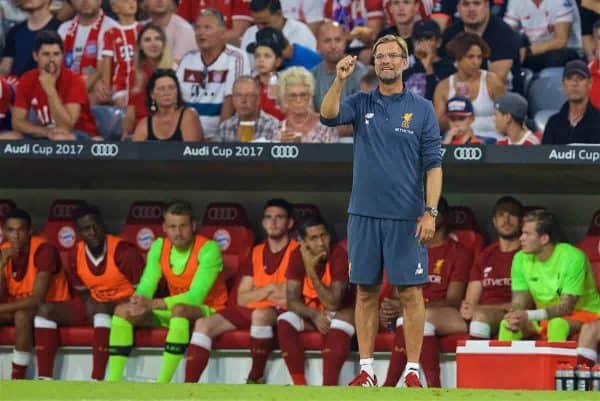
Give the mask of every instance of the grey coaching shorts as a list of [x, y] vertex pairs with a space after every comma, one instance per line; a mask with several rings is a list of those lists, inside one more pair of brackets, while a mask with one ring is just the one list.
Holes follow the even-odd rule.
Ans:
[[376, 218], [350, 214], [348, 220], [348, 244], [350, 268], [350, 282], [356, 284], [373, 285], [382, 283], [383, 268], [385, 268], [388, 280], [393, 286], [407, 286], [422, 285], [428, 282], [428, 260], [426, 247], [421, 244], [415, 236], [417, 221], [386, 219]]

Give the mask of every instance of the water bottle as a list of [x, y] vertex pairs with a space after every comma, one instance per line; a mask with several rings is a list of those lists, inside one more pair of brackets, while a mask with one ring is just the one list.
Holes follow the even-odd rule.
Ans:
[[564, 363], [559, 363], [555, 371], [555, 390], [558, 391], [563, 391], [564, 389], [564, 381], [566, 373], [566, 367]]
[[577, 367], [576, 373], [577, 381], [577, 391], [588, 391], [591, 386], [591, 369], [587, 365], [581, 364]]
[[591, 386], [590, 390], [593, 391], [600, 391], [600, 364], [596, 364], [592, 369], [591, 376]]
[[563, 390], [568, 391], [574, 391], [576, 386], [575, 373], [574, 366], [570, 363], [566, 363], [564, 367], [564, 381]]

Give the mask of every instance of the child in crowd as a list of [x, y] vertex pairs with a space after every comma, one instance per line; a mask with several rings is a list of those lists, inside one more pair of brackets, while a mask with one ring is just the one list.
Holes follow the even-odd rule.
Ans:
[[134, 57], [137, 37], [143, 26], [143, 25], [135, 20], [137, 9], [137, 0], [111, 0], [111, 7], [118, 17], [119, 26], [111, 28], [105, 32], [104, 39], [104, 49], [102, 50], [103, 62], [103, 74], [102, 79], [107, 88], [110, 88], [112, 93], [112, 102], [115, 106], [124, 107], [128, 104], [129, 95], [135, 84], [135, 74]]
[[449, 122], [449, 130], [447, 131], [442, 143], [446, 145], [482, 144], [484, 144], [484, 141], [476, 137], [471, 127], [475, 119], [473, 110], [473, 106], [470, 100], [464, 97], [453, 97], [446, 102], [446, 112]]

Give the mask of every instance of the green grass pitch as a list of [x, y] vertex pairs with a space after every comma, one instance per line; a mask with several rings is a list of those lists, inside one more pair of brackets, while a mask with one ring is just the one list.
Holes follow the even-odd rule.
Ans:
[[0, 381], [0, 401], [46, 400], [65, 401], [71, 400], [84, 401], [114, 401], [157, 400], [164, 401], [187, 400], [201, 401], [205, 400], [224, 401], [347, 401], [395, 401], [399, 400], [416, 401], [434, 400], [441, 401], [525, 401], [600, 400], [600, 392], [547, 392], [525, 391], [475, 390], [445, 390], [335, 387], [302, 386], [296, 387], [286, 386], [199, 384], [110, 383], [93, 382]]

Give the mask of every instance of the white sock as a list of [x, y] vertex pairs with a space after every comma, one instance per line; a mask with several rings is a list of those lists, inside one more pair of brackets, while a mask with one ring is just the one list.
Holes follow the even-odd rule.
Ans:
[[13, 363], [20, 366], [28, 366], [29, 363], [31, 359], [31, 354], [30, 352], [20, 351], [14, 350], [13, 353], [12, 363]]
[[420, 367], [419, 363], [411, 362], [407, 362], [403, 376], [405, 376], [409, 371], [414, 372], [419, 378]]
[[212, 349], [212, 339], [206, 335], [202, 333], [196, 332], [194, 332], [191, 337], [190, 344], [193, 344], [203, 348], [209, 351]]
[[361, 371], [365, 371], [369, 376], [373, 378], [374, 376], [374, 372], [373, 368], [374, 358], [366, 358], [364, 359], [360, 359], [360, 363]]
[[596, 351], [592, 349], [583, 347], [579, 347], [575, 350], [577, 354], [582, 356], [585, 358], [593, 361], [596, 362], [597, 360], [598, 355]]
[[478, 321], [471, 321], [469, 328], [469, 332], [470, 336], [478, 338], [489, 339], [491, 336], [491, 328], [489, 324], [484, 322]]
[[274, 334], [272, 326], [259, 326], [251, 325], [250, 332], [250, 334], [252, 338], [261, 339], [266, 339], [273, 338]]

